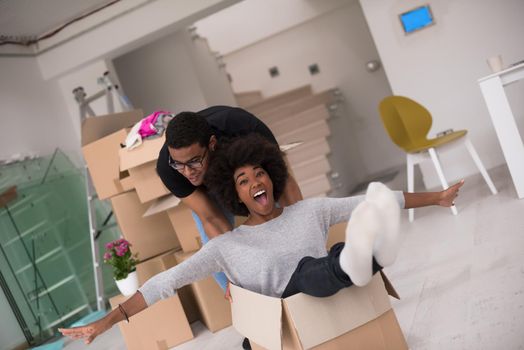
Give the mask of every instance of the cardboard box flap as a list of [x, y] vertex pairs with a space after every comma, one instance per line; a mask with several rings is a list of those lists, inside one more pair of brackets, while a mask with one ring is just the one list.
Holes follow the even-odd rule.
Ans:
[[146, 211], [143, 216], [144, 217], [150, 216], [163, 211], [166, 211], [177, 206], [181, 203], [181, 199], [171, 194], [164, 196], [153, 201], [151, 205]]
[[386, 290], [387, 290], [388, 294], [389, 295], [399, 300], [400, 300], [400, 296], [399, 295], [395, 289], [392, 284], [383, 271], [384, 270], [380, 270], [380, 273], [384, 282]]
[[132, 126], [138, 122], [139, 120], [143, 118], [143, 113], [141, 109], [131, 111], [86, 118], [83, 122], [81, 129], [81, 140], [82, 146], [86, 145], [108, 135], [109, 135], [121, 129]]
[[[287, 298], [283, 302], [287, 313], [298, 335], [304, 349], [309, 349], [352, 330], [380, 316], [391, 308], [388, 296], [385, 292], [384, 282], [379, 274], [375, 274], [370, 283], [363, 287], [352, 287], [343, 289], [333, 296], [325, 298], [312, 297], [301, 293]], [[255, 343], [263, 345], [254, 338]]]
[[120, 164], [120, 169], [121, 171], [129, 169], [152, 161], [156, 161], [158, 157], [160, 150], [165, 142], [165, 134], [164, 136], [152, 139], [147, 139], [143, 140], [142, 144], [136, 148], [130, 149], [124, 148], [119, 150]]
[[252, 292], [231, 284], [230, 291], [233, 302], [231, 303], [232, 319], [233, 325], [237, 331], [251, 340], [269, 350], [282, 350], [281, 335], [282, 299], [265, 296]]
[[128, 171], [122, 171], [124, 172], [119, 172], [119, 174], [118, 179], [114, 179], [116, 187], [121, 189], [121, 192], [126, 192], [134, 189], [134, 184], [130, 176]]

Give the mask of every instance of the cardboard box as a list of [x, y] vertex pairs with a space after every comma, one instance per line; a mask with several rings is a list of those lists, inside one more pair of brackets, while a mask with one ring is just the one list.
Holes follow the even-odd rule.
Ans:
[[184, 252], [194, 252], [201, 248], [202, 244], [201, 238], [192, 215], [191, 209], [182, 203], [180, 199], [172, 195], [168, 195], [157, 199], [156, 198], [143, 216], [147, 216], [162, 212], [166, 212], [178, 238], [181, 247]]
[[179, 204], [179, 205], [167, 211], [167, 215], [177, 235], [181, 247], [184, 252], [193, 252], [199, 250], [203, 244], [195, 222], [192, 216], [191, 209], [182, 203]]
[[100, 199], [107, 199], [126, 190], [119, 183], [119, 155], [120, 144], [125, 141], [127, 134], [123, 129], [132, 125], [139, 121], [143, 115], [142, 110], [136, 110], [132, 111], [88, 118], [84, 120], [81, 130], [82, 151], [95, 188]]
[[132, 149], [128, 149], [124, 148], [119, 150], [120, 171], [128, 171], [141, 202], [144, 203], [163, 196], [171, 192], [165, 187], [156, 171], [156, 164], [159, 152], [165, 141], [165, 136], [153, 139], [145, 139], [140, 146]]
[[[128, 350], [141, 350], [148, 349], [165, 350], [185, 342], [193, 338], [193, 334], [183, 309], [178, 295], [158, 302], [139, 313], [131, 317], [128, 323], [124, 321], [119, 323], [120, 329]], [[110, 298], [111, 309], [115, 309], [119, 304], [124, 302], [128, 297], [120, 295]]]
[[[201, 320], [212, 333], [231, 325], [232, 323], [230, 303], [225, 299], [223, 290], [218, 285], [214, 279], [211, 276], [191, 284], [201, 316], [202, 316]], [[192, 256], [194, 253], [177, 252], [175, 255], [177, 262], [180, 263]]]
[[82, 146], [84, 146], [100, 139], [122, 129], [131, 127], [144, 117], [142, 110], [138, 109], [136, 110], [93, 117], [86, 118], [82, 123], [81, 130], [81, 140]]
[[146, 211], [148, 206], [140, 202], [135, 191], [131, 191], [112, 197], [111, 202], [116, 219], [123, 235], [132, 245], [131, 249], [133, 253], [138, 253], [139, 260], [144, 260], [158, 255], [167, 251], [179, 248], [180, 244], [168, 218], [166, 213], [162, 212], [146, 217], [142, 217]]
[[120, 148], [120, 144], [125, 141], [127, 132], [123, 129], [114, 133], [102, 138], [83, 147], [82, 150], [86, 164], [99, 199], [104, 200], [124, 192], [124, 189], [121, 184], [118, 153]]
[[[139, 283], [140, 287], [148, 280], [155, 275], [167, 270], [176, 265], [176, 260], [174, 255], [175, 251], [171, 251], [149, 259], [138, 264], [136, 267]], [[190, 286], [185, 286], [180, 289], [177, 292], [189, 323], [202, 319], [193, 293]]]
[[[286, 350], [310, 349], [323, 350], [333, 349], [400, 350], [408, 348], [390, 303], [387, 290], [392, 287], [383, 274], [377, 273], [366, 287], [352, 287], [343, 289], [333, 296], [325, 298], [317, 298], [300, 293], [284, 299], [265, 296], [231, 285], [233, 326], [243, 335], [249, 338], [253, 349]], [[393, 288], [391, 294], [397, 295]]]
[[139, 284], [140, 287], [148, 280], [152, 277], [162, 272], [167, 270], [176, 265], [176, 260], [174, 254], [176, 250], [172, 250], [167, 252], [140, 262], [136, 267]]

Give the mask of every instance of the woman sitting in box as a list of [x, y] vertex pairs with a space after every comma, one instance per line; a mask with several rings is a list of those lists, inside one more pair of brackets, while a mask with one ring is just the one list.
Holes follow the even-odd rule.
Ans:
[[[381, 183], [370, 183], [366, 195], [343, 198], [313, 198], [304, 200], [283, 209], [275, 205], [283, 190], [288, 172], [279, 148], [257, 135], [253, 134], [224, 143], [215, 153], [206, 177], [206, 184], [222, 201], [224, 206], [236, 215], [248, 215], [246, 222], [228, 233], [215, 238], [205, 245], [188, 260], [150, 279], [129, 299], [102, 319], [84, 327], [60, 330], [63, 334], [89, 343], [97, 336], [117, 323], [137, 313], [161, 299], [173, 296], [178, 288], [204, 278], [215, 272], [224, 272], [233, 284], [264, 295], [284, 298], [300, 292], [318, 297], [326, 297], [354, 284], [360, 286], [367, 284], [378, 270], [393, 263], [398, 251], [399, 207], [412, 208], [430, 205], [451, 206], [463, 181], [442, 192], [412, 193], [393, 192]], [[348, 220], [346, 243], [337, 243], [326, 253], [327, 232], [330, 226]]]

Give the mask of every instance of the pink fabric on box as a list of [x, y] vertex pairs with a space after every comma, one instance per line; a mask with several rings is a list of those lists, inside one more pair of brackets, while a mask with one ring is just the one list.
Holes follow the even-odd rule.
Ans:
[[170, 112], [160, 111], [155, 111], [155, 112], [142, 119], [141, 125], [139, 131], [138, 131], [141, 137], [145, 138], [149, 136], [157, 134], [157, 130], [154, 125], [160, 114], [167, 114]]

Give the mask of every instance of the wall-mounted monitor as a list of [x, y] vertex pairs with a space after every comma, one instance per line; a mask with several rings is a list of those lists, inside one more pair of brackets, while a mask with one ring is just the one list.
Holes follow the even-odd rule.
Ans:
[[400, 20], [405, 33], [408, 34], [418, 30], [420, 30], [434, 24], [434, 19], [429, 5], [424, 5], [405, 12], [399, 15]]

